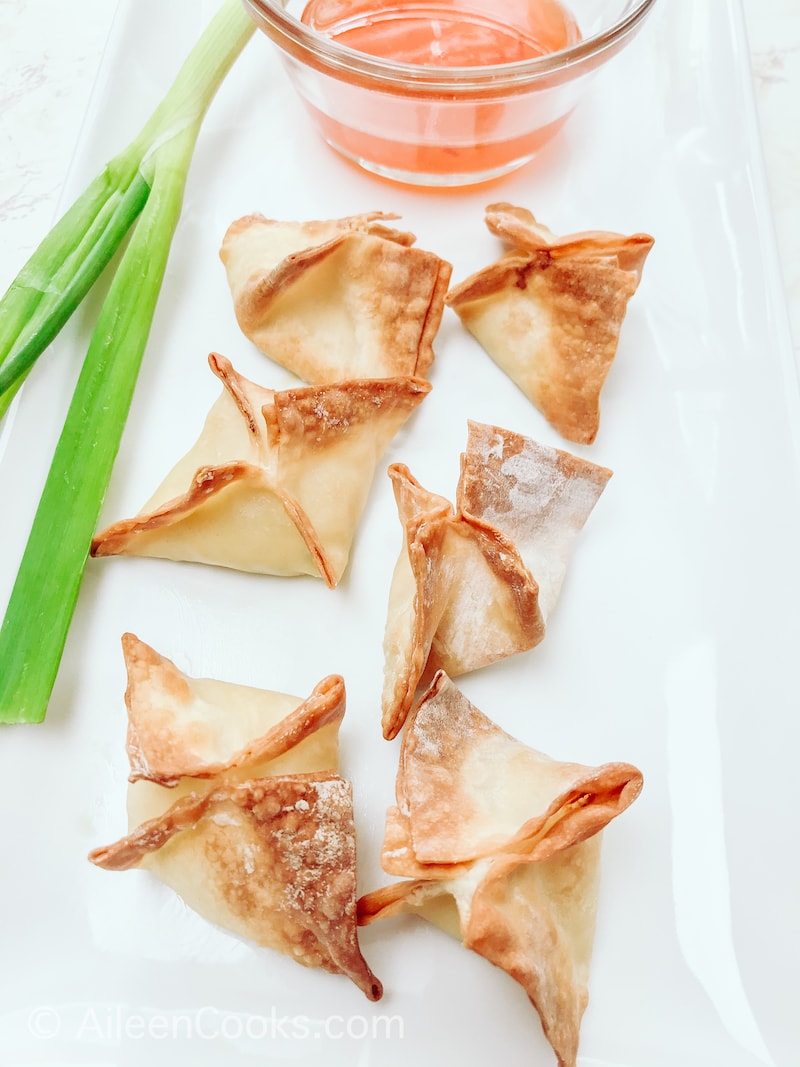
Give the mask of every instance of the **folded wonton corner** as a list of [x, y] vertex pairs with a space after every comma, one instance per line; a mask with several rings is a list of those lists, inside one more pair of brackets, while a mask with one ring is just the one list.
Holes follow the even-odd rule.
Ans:
[[372, 1001], [380, 998], [383, 989], [359, 951], [356, 920], [356, 847], [351, 785], [337, 774], [339, 728], [345, 709], [344, 683], [338, 675], [323, 679], [306, 700], [212, 679], [193, 679], [130, 633], [122, 639], [128, 674], [127, 700], [129, 722], [127, 747], [131, 771], [128, 799], [129, 834], [116, 843], [93, 851], [88, 858], [105, 869], [146, 868], [178, 893], [190, 907], [215, 924], [256, 943], [283, 952], [301, 964], [348, 976]]
[[410, 376], [425, 377], [434, 357], [432, 343], [440, 325], [451, 272], [450, 264], [429, 252], [413, 247], [415, 236], [386, 227], [383, 221], [397, 217], [378, 212], [329, 221], [283, 222], [252, 214], [233, 223], [225, 235], [220, 254], [225, 266], [236, 316], [243, 333], [264, 353], [312, 385], [349, 378]]
[[173, 469], [138, 516], [112, 524], [94, 537], [92, 555], [128, 554], [209, 563], [257, 573], [321, 575], [330, 587], [335, 587], [347, 566], [351, 546], [379, 461], [388, 443], [431, 389], [428, 381], [411, 377], [349, 380], [328, 385], [276, 391], [261, 387], [241, 376], [224, 357], [212, 352], [208, 362], [225, 387], [210, 412], [199, 440]]
[[637, 797], [642, 787], [642, 773], [627, 763], [609, 763], [595, 768], [555, 761], [512, 738], [474, 707], [442, 671], [410, 716], [403, 735], [396, 789], [397, 805], [388, 811], [382, 861], [385, 871], [409, 879], [366, 894], [357, 904], [361, 925], [402, 912], [419, 913], [458, 937], [464, 944], [510, 974], [523, 987], [537, 1011], [561, 1067], [575, 1067], [580, 1023], [588, 999], [587, 984], [594, 932], [598, 890], [601, 830]]
[[557, 600], [573, 543], [612, 474], [611, 470], [507, 430], [470, 421], [466, 452], [462, 456], [455, 510], [446, 499], [426, 491], [402, 464], [389, 466], [405, 540], [392, 577], [384, 642], [385, 665], [382, 704], [383, 734], [389, 740], [400, 731], [418, 690], [438, 668], [456, 676], [533, 647], [544, 637], [545, 625]]
[[[131, 783], [146, 781], [168, 789], [147, 793], [158, 797], [157, 807], [175, 801], [174, 788], [184, 778], [193, 778], [192, 789], [198, 789], [203, 781], [223, 776], [237, 778], [276, 772], [335, 771], [338, 765], [338, 733], [346, 708], [344, 680], [335, 674], [322, 679], [306, 699], [214, 679], [188, 677], [175, 664], [129, 632], [121, 638], [128, 680], [125, 697], [128, 716], [127, 749]], [[140, 821], [158, 813], [140, 808], [131, 814]]]
[[557, 238], [526, 209], [499, 202], [486, 208], [486, 221], [489, 229], [512, 245], [502, 257], [451, 289], [446, 300], [490, 356], [530, 399], [555, 429], [569, 441], [592, 444], [599, 429], [599, 395], [617, 350], [619, 335], [629, 300], [638, 286], [645, 259], [655, 241], [644, 233], [630, 236], [594, 231]]

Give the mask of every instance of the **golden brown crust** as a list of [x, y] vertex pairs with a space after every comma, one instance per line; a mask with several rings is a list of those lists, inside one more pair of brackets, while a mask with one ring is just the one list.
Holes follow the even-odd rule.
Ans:
[[[166, 658], [129, 632], [121, 638], [128, 678], [125, 699], [128, 715], [127, 751], [130, 767], [129, 781], [145, 780], [172, 787], [183, 777], [210, 779], [237, 768], [261, 764], [278, 758], [324, 727], [341, 724], [346, 704], [344, 680], [334, 674], [319, 682], [307, 699], [292, 701], [297, 705], [285, 713], [286, 698], [281, 696], [277, 705], [283, 715], [273, 712], [274, 694], [230, 685], [224, 701], [216, 707], [208, 692], [198, 691], [198, 685]], [[224, 740], [223, 723], [228, 727], [236, 712], [231, 695], [234, 689], [249, 703], [238, 702], [251, 722], [259, 715], [265, 732], [241, 745], [241, 737], [234, 734], [233, 749]]]
[[125, 697], [129, 715], [128, 752], [131, 770], [128, 798], [129, 833], [116, 843], [94, 850], [89, 857], [95, 864], [115, 871], [145, 866], [202, 916], [235, 934], [281, 951], [302, 964], [348, 975], [372, 999], [378, 999], [382, 989], [359, 952], [356, 917], [356, 856], [351, 787], [338, 774], [338, 731], [345, 709], [345, 684], [336, 674], [323, 679], [306, 699], [211, 679], [193, 679], [131, 633], [122, 638], [129, 679]]
[[[417, 864], [463, 863], [502, 853], [518, 853], [538, 862], [595, 834], [629, 805], [641, 789], [641, 774], [629, 764], [611, 763], [595, 768], [555, 761], [521, 745], [470, 703], [444, 672], [440, 672], [407, 720], [396, 786], [398, 810], [406, 816], [410, 838], [406, 845]], [[523, 783], [525, 808], [539, 808], [520, 821], [513, 805], [525, 777], [547, 781], [543, 795]], [[475, 791], [473, 778], [479, 766], [494, 789]]]
[[594, 768], [553, 760], [510, 737], [470, 703], [446, 675], [440, 672], [409, 718], [403, 737], [396, 787], [397, 805], [389, 810], [382, 856], [383, 869], [409, 880], [372, 891], [357, 902], [361, 925], [410, 910], [441, 922], [443, 902], [454, 901], [462, 943], [503, 969], [526, 989], [562, 1067], [575, 1067], [580, 1023], [588, 999], [587, 984], [596, 909], [601, 831], [637, 797], [642, 787], [642, 774], [628, 763], [610, 763]]
[[403, 464], [389, 466], [404, 539], [391, 588], [384, 641], [385, 660], [382, 723], [384, 738], [396, 737], [412, 705], [417, 688], [441, 668], [453, 677], [536, 646], [544, 637], [546, 621], [555, 606], [575, 536], [582, 527], [612, 473], [607, 469], [502, 428], [470, 422], [466, 453], [462, 457], [455, 511], [446, 499], [426, 491]]
[[392, 377], [383, 379], [347, 380], [320, 386], [290, 388], [274, 394], [272, 405], [264, 407], [262, 414], [267, 425], [270, 442], [284, 451], [295, 449], [302, 443], [303, 449], [324, 448], [337, 438], [344, 436], [355, 426], [371, 421], [377, 413], [387, 417], [399, 412], [403, 416], [430, 392], [431, 386], [425, 379], [414, 377]]
[[311, 220], [288, 222], [266, 218], [262, 213], [251, 213], [238, 219], [231, 223], [225, 236], [221, 257], [227, 253], [228, 238], [238, 236], [248, 231], [255, 225], [269, 227], [294, 227], [299, 234], [318, 244], [338, 239], [341, 234], [351, 231], [377, 233], [403, 245], [412, 245], [416, 239], [412, 233], [404, 232], [383, 225], [385, 221], [389, 221], [399, 218], [397, 214], [375, 211], [350, 216], [335, 220]]
[[501, 531], [517, 548], [526, 565], [538, 581], [540, 610], [546, 623], [557, 601], [574, 539], [583, 527], [613, 474], [611, 470], [563, 450], [543, 445], [531, 438], [503, 428], [469, 420], [468, 425], [468, 445], [462, 457], [457, 504], [463, 514], [477, 517]]
[[385, 918], [401, 914], [407, 909], [410, 898], [428, 893], [430, 889], [429, 883], [422, 879], [395, 883], [382, 887], [363, 896], [357, 901], [357, 913], [359, 925], [365, 926], [380, 918]]
[[[446, 500], [426, 492], [403, 465], [396, 464], [389, 467], [404, 535], [404, 556], [412, 577], [413, 589], [395, 582], [391, 591], [384, 645], [386, 660], [382, 720], [384, 738], [396, 737], [411, 707], [417, 688], [426, 676], [441, 666], [456, 675], [535, 646], [545, 633], [538, 605], [538, 586], [513, 545], [496, 529], [471, 517], [455, 513]], [[413, 617], [410, 632], [395, 633], [397, 615]]]
[[234, 462], [214, 467], [202, 467], [198, 469], [183, 496], [166, 502], [163, 506], [146, 514], [115, 522], [97, 533], [93, 539], [91, 549], [92, 556], [99, 557], [130, 553], [133, 548], [133, 541], [137, 534], [149, 533], [172, 526], [191, 515], [210, 498], [223, 492], [235, 483], [240, 485], [249, 481], [260, 482], [257, 470], [247, 463]]
[[146, 823], [116, 844], [92, 851], [90, 861], [109, 870], [123, 870], [138, 866], [146, 855], [159, 850], [181, 834], [202, 834], [204, 854], [208, 860], [206, 893], [214, 898], [229, 927], [244, 929], [248, 937], [262, 945], [278, 949], [304, 965], [346, 975], [372, 1000], [380, 999], [383, 989], [361, 954], [357, 939], [356, 890], [356, 851], [351, 786], [336, 774], [325, 773], [266, 777], [237, 784], [223, 782], [201, 796], [192, 794], [177, 801], [165, 814]]
[[434, 358], [433, 342], [440, 325], [452, 266], [434, 254], [414, 247], [415, 235], [385, 227], [381, 220], [396, 216], [374, 213], [323, 222], [281, 222], [253, 214], [230, 225], [219, 253], [226, 267], [237, 320], [243, 332], [261, 351], [307, 381], [316, 384], [354, 377], [426, 376]]
[[558, 238], [524, 209], [503, 203], [488, 206], [485, 220], [491, 230], [513, 246], [494, 263], [477, 272], [450, 290], [446, 299], [487, 352], [532, 401], [564, 439], [591, 445], [599, 429], [600, 393], [615, 356], [628, 302], [638, 286], [645, 259], [654, 242], [646, 233], [627, 236], [597, 230]]
[[582, 1017], [589, 999], [587, 983], [596, 912], [601, 837], [600, 833], [543, 862], [520, 861], [517, 857], [497, 859], [471, 899], [469, 927], [464, 936], [464, 945], [499, 967], [524, 988], [541, 1021], [543, 1032], [554, 1050], [559, 1067], [576, 1067]]
[[[545, 446], [526, 436], [500, 427], [468, 420], [468, 445], [462, 456], [458, 503], [460, 510], [517, 531], [520, 524], [513, 517], [551, 515], [557, 510], [566, 510], [565, 522], [571, 526], [581, 527], [613, 474], [611, 470], [563, 450]], [[514, 507], [514, 501], [521, 493], [528, 502], [528, 508]]]
[[[92, 555], [138, 554], [210, 563], [259, 573], [320, 575], [332, 589], [339, 581], [348, 561], [351, 543], [370, 488], [376, 465], [392, 437], [432, 388], [426, 380], [412, 377], [352, 380], [275, 392], [261, 387], [239, 375], [225, 358], [212, 352], [208, 363], [222, 382], [225, 390], [211, 411], [200, 439], [138, 515], [115, 523], [96, 534], [91, 547]], [[242, 452], [225, 463], [219, 455], [232, 447]]]
[[486, 208], [485, 220], [488, 228], [511, 245], [532, 252], [545, 250], [554, 258], [568, 257], [602, 260], [615, 263], [623, 270], [635, 272], [639, 281], [645, 260], [654, 244], [654, 237], [640, 232], [629, 236], [606, 231], [586, 231], [558, 237], [538, 221], [529, 210], [506, 203], [495, 203]]

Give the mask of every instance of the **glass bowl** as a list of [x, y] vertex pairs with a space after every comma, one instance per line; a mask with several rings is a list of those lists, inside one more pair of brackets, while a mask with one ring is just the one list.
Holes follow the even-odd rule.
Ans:
[[[508, 53], [515, 40], [522, 47], [535, 31], [530, 21], [542, 4], [549, 9], [561, 6], [552, 0], [314, 0], [320, 29], [301, 20], [309, 0], [242, 0], [259, 28], [278, 46], [291, 81], [324, 139], [334, 148], [370, 172], [417, 185], [459, 186], [494, 179], [528, 162], [561, 127], [591, 83], [593, 76], [633, 38], [657, 0], [572, 0], [565, 16], [564, 46], [536, 55], [536, 41], [511, 62], [482, 62]], [[419, 25], [434, 27], [436, 39], [459, 19], [458, 34], [465, 28], [478, 34], [472, 53], [481, 60], [466, 66], [401, 61], [349, 47], [343, 40], [358, 40], [351, 31], [372, 34], [388, 31], [413, 15]], [[501, 39], [500, 52], [491, 52], [491, 41]]]

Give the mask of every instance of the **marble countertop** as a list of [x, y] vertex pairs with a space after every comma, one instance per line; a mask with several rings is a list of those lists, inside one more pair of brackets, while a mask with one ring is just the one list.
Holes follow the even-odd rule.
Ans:
[[[0, 177], [0, 290], [4, 290], [54, 219], [61, 187], [73, 154], [116, 5], [109, 0], [0, 0], [0, 157], [3, 161]], [[750, 48], [751, 65], [778, 248], [795, 351], [800, 366], [800, 140], [800, 18], [796, 0], [742, 0]]]

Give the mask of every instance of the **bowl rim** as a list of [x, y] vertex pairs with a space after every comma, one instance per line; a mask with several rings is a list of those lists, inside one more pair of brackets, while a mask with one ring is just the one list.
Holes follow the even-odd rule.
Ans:
[[621, 18], [610, 26], [563, 49], [534, 58], [510, 63], [469, 66], [435, 67], [388, 60], [357, 51], [330, 38], [308, 26], [285, 10], [286, 0], [241, 0], [244, 6], [259, 27], [287, 53], [320, 69], [362, 79], [383, 86], [449, 91], [455, 94], [482, 88], [527, 85], [543, 79], [553, 80], [555, 76], [574, 76], [576, 67], [594, 68], [605, 55], [617, 52], [639, 28], [658, 0], [629, 0]]

